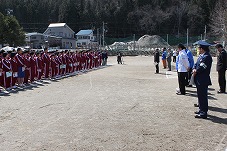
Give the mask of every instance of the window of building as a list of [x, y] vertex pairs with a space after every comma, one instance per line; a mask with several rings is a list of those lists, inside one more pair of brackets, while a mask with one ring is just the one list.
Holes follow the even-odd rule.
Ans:
[[36, 39], [36, 36], [32, 36], [31, 39]]
[[86, 45], [86, 42], [82, 42], [82, 45]]

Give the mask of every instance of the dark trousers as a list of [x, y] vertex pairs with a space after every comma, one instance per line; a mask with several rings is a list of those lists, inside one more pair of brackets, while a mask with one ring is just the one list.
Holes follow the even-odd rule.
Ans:
[[226, 76], [225, 78], [226, 71], [224, 70], [222, 71], [218, 71], [218, 80], [220, 88], [220, 91], [225, 92], [226, 90]]
[[154, 67], [156, 67], [156, 73], [159, 73], [159, 64], [158, 64]]
[[198, 97], [199, 108], [202, 113], [207, 114], [208, 110], [208, 86], [198, 85], [196, 85], [197, 89], [197, 93]]
[[186, 83], [187, 81], [186, 85], [189, 85], [190, 79], [191, 81], [192, 72], [192, 68], [190, 68], [190, 70], [188, 72], [188, 76], [186, 78]]
[[175, 64], [176, 60], [176, 56], [173, 56], [173, 61]]
[[169, 71], [170, 69], [171, 71], [171, 60], [169, 61], [167, 61]]
[[187, 83], [186, 79], [188, 74], [188, 72], [178, 72], [178, 79], [179, 87], [181, 94], [183, 94], [184, 96], [186, 89], [185, 91], [185, 87]]

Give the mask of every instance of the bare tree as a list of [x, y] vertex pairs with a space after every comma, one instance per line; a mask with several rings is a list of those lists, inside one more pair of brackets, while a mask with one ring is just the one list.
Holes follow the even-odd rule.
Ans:
[[214, 36], [218, 36], [221, 40], [225, 41], [227, 38], [227, 28], [226, 30], [227, 26], [227, 6], [225, 5], [227, 2], [227, 0], [219, 0], [216, 6], [215, 7], [215, 8], [211, 17], [211, 22], [210, 26], [211, 28], [211, 32]]
[[179, 2], [179, 6], [178, 4], [174, 9], [174, 12], [172, 13], [176, 16], [177, 22], [177, 26], [178, 38], [180, 35], [180, 30], [183, 18], [189, 11], [190, 5], [190, 3], [185, 1], [183, 1]]

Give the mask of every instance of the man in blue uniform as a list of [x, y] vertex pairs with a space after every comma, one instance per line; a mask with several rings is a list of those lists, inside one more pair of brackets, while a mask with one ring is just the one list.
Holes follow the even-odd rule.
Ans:
[[212, 58], [209, 52], [209, 46], [211, 45], [203, 41], [202, 40], [199, 44], [199, 52], [200, 54], [198, 59], [195, 65], [194, 64], [193, 73], [194, 79], [197, 89], [198, 100], [199, 106], [199, 111], [195, 112], [195, 118], [201, 118], [205, 119], [207, 118], [208, 106], [208, 86], [211, 85], [210, 72], [212, 64]]

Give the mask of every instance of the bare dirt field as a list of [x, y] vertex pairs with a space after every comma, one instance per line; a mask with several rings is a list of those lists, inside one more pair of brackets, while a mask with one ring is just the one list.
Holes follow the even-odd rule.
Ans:
[[47, 82], [28, 88], [23, 91], [14, 92], [7, 96], [0, 96], [0, 151], [41, 151], [45, 150], [50, 151], [150, 151], [157, 150], [161, 151], [165, 150], [192, 151], [227, 151], [227, 94], [217, 94], [218, 87], [217, 76], [215, 69], [216, 57], [214, 61], [211, 75], [213, 84], [209, 89], [209, 115], [208, 119], [194, 119], [194, 113], [197, 109], [192, 104], [197, 103], [196, 88], [187, 88], [187, 92], [186, 96], [179, 96], [174, 93], [178, 86], [177, 79], [177, 73], [174, 71], [168, 71], [161, 68], [160, 74], [154, 74], [153, 57], [141, 56], [136, 57], [124, 57], [124, 65], [118, 65], [116, 62], [116, 57], [109, 57], [108, 66], [102, 69], [96, 70], [83, 74], [56, 81]]

